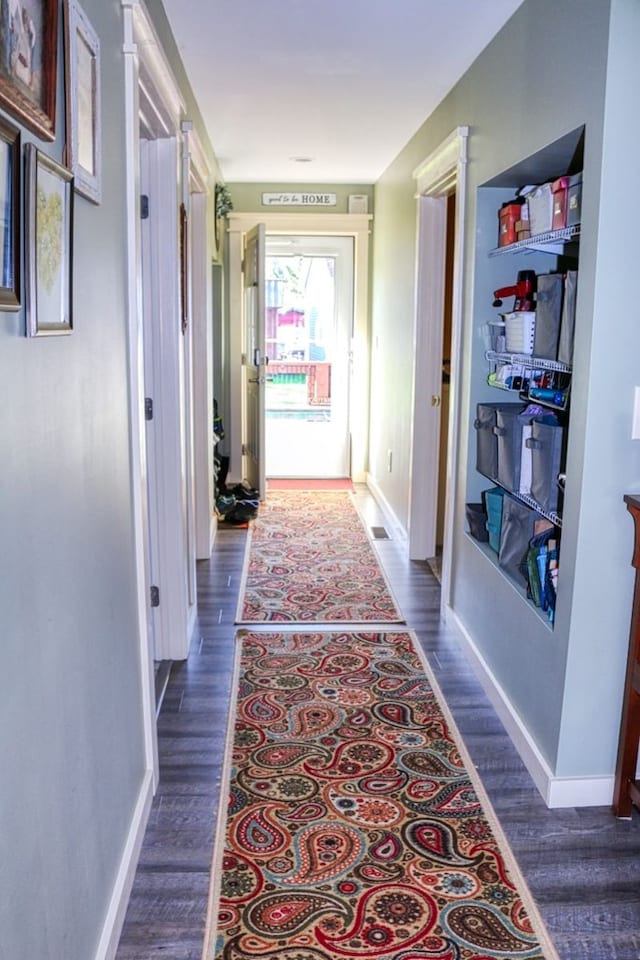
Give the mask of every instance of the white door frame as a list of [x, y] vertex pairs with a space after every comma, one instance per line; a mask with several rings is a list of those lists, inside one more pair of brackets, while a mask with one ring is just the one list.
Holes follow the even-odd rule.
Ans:
[[214, 510], [213, 479], [213, 338], [211, 265], [213, 257], [213, 218], [211, 168], [201, 142], [191, 123], [182, 122], [186, 164], [183, 182], [183, 194], [189, 206], [189, 262], [190, 274], [189, 321], [190, 365], [192, 380], [191, 395], [193, 407], [192, 419], [193, 471], [193, 520], [195, 544], [194, 560], [210, 559], [217, 528]]
[[267, 234], [349, 236], [354, 238], [354, 334], [352, 344], [352, 373], [350, 394], [351, 444], [351, 477], [356, 482], [365, 482], [368, 451], [369, 419], [369, 390], [370, 372], [368, 307], [369, 291], [369, 238], [372, 216], [364, 214], [328, 214], [278, 213], [267, 210], [260, 213], [232, 213], [227, 214], [229, 305], [228, 315], [230, 408], [225, 417], [225, 431], [228, 438], [232, 457], [231, 470], [234, 480], [243, 478], [238, 475], [241, 444], [242, 379], [241, 352], [243, 296], [242, 287], [242, 255], [243, 235], [258, 223], [265, 223]]
[[[166, 140], [158, 154], [174, 153], [173, 178], [177, 202], [178, 177], [177, 146], [185, 105], [158, 37], [142, 0], [121, 0], [123, 12], [126, 119], [126, 187], [128, 238], [127, 251], [128, 267], [129, 412], [131, 427], [132, 494], [134, 509], [134, 534], [140, 653], [142, 668], [141, 682], [147, 763], [157, 781], [157, 748], [155, 691], [153, 653], [149, 645], [150, 606], [149, 601], [149, 563], [147, 483], [148, 469], [145, 439], [147, 428], [144, 413], [145, 384], [141, 265], [140, 198], [140, 130], [151, 139]], [[164, 234], [173, 251], [174, 261], [170, 268], [172, 288], [164, 291], [168, 300], [166, 322], [173, 322], [178, 315], [177, 220], [174, 214], [174, 223], [162, 219]], [[174, 618], [167, 603], [160, 617], [168, 616], [171, 627], [163, 631], [171, 647], [160, 651], [160, 656], [173, 660], [185, 655], [188, 642], [186, 625], [176, 634]], [[159, 465], [164, 477], [166, 462]], [[163, 429], [173, 429], [164, 424]]]
[[197, 191], [191, 194], [192, 347], [193, 381], [194, 478], [196, 559], [210, 559], [217, 528], [214, 510], [213, 479], [213, 399], [214, 395], [213, 374], [213, 346], [212, 301], [210, 275], [211, 258], [208, 196], [205, 192]]
[[[353, 318], [354, 253], [352, 236], [297, 236], [291, 237], [270, 234], [267, 238], [266, 257], [301, 257], [308, 261], [318, 257], [322, 262], [332, 258], [335, 264], [333, 303], [330, 390], [331, 419], [327, 422], [285, 421], [267, 418], [266, 431], [266, 459], [267, 477], [319, 477], [338, 478], [350, 475], [350, 409], [351, 349]], [[324, 315], [324, 335], [328, 335], [328, 315]], [[269, 392], [267, 387], [267, 414], [269, 410]], [[277, 358], [270, 356], [270, 363]]]
[[242, 418], [243, 476], [263, 501], [266, 495], [265, 449], [267, 359], [265, 348], [265, 248], [266, 244], [265, 225], [261, 222], [244, 236], [243, 276], [242, 352], [241, 356], [243, 389]]
[[[432, 393], [440, 394], [442, 354], [441, 343], [435, 345], [428, 323], [429, 309], [442, 310], [444, 302], [444, 254], [446, 238], [446, 197], [456, 191], [452, 313], [451, 369], [447, 454], [445, 511], [441, 590], [441, 608], [443, 616], [450, 604], [451, 574], [451, 552], [453, 537], [454, 489], [458, 463], [458, 437], [460, 414], [459, 381], [461, 369], [463, 262], [464, 258], [468, 127], [460, 126], [412, 172], [416, 181], [417, 217], [415, 353], [409, 521], [409, 552], [412, 559], [426, 559], [421, 553], [429, 527], [437, 508], [437, 474], [433, 468], [439, 462], [438, 431], [434, 431], [434, 447], [425, 451], [421, 433], [426, 405], [430, 405]], [[437, 391], [431, 389], [434, 383], [438, 384]]]

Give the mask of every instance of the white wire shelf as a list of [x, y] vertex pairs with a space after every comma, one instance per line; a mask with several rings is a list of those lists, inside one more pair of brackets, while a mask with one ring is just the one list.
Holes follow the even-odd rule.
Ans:
[[535, 235], [525, 240], [521, 240], [489, 251], [489, 257], [493, 257], [513, 253], [520, 251], [538, 250], [551, 253], [561, 253], [564, 244], [580, 237], [580, 224], [576, 224], [557, 230]]
[[541, 358], [525, 354], [518, 354], [488, 350], [485, 354], [485, 358], [492, 363], [509, 363], [519, 365], [529, 369], [540, 369], [560, 372], [571, 373], [572, 365], [545, 358]]
[[556, 511], [547, 511], [535, 500], [530, 496], [526, 494], [518, 493], [506, 487], [502, 484], [496, 478], [488, 477], [489, 480], [496, 485], [501, 487], [510, 495], [516, 499], [524, 503], [536, 512], [550, 521], [556, 526], [561, 528], [562, 524], [562, 518]]

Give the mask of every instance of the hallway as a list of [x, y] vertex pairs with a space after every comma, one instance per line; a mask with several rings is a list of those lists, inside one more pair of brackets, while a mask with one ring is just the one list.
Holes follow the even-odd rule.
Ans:
[[[632, 822], [616, 821], [605, 807], [548, 811], [459, 649], [455, 637], [440, 620], [438, 584], [426, 564], [406, 561], [404, 548], [387, 525], [391, 540], [375, 540], [375, 547], [409, 627], [416, 632], [468, 748], [562, 960], [636, 960], [640, 955], [640, 897], [637, 868], [640, 851], [640, 819], [636, 813]], [[153, 806], [116, 960], [150, 960], [162, 955], [175, 960], [200, 960], [205, 919], [233, 653], [234, 619], [247, 531], [220, 526], [211, 561], [198, 564], [199, 639], [187, 661], [174, 665], [159, 718], [160, 783]], [[368, 527], [387, 523], [365, 486], [358, 486], [356, 500]]]

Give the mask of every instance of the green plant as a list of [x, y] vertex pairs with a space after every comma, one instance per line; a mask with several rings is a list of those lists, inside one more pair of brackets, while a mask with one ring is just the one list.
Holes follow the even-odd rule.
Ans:
[[228, 188], [223, 183], [217, 183], [215, 190], [215, 209], [217, 218], [223, 218], [229, 211], [233, 209], [233, 202]]

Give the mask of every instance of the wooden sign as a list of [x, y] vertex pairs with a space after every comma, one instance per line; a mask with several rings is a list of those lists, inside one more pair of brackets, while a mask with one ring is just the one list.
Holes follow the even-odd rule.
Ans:
[[336, 206], [337, 202], [337, 195], [333, 193], [262, 193], [262, 206]]

